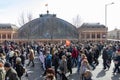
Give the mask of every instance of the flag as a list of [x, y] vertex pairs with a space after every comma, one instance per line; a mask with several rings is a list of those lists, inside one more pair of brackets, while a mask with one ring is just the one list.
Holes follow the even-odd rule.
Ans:
[[66, 46], [70, 46], [71, 42], [68, 40], [66, 40]]

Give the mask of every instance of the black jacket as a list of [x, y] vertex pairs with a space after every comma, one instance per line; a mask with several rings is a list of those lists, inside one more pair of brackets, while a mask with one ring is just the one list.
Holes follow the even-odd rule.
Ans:
[[102, 58], [106, 60], [108, 59], [108, 55], [106, 49], [103, 50]]
[[15, 67], [15, 69], [18, 75], [18, 77], [21, 77], [23, 74], [22, 70], [23, 68], [22, 64], [16, 64]]

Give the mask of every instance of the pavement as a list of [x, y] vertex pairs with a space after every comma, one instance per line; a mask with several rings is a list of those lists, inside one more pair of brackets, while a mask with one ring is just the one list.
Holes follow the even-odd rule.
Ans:
[[[109, 70], [103, 70], [102, 59], [103, 58], [99, 57], [99, 64], [96, 68], [96, 69], [92, 71], [92, 76], [93, 74], [92, 79], [95, 80], [120, 80], [120, 74], [116, 74], [114, 76], [112, 72], [113, 72], [114, 65], [112, 61], [111, 66]], [[31, 67], [31, 64], [29, 67], [25, 67], [27, 68], [28, 77], [25, 77], [25, 74], [23, 75], [22, 80], [44, 80], [42, 76], [42, 75], [44, 72], [42, 68], [41, 67], [40, 61], [39, 60], [38, 55], [36, 55], [35, 60], [35, 67]], [[72, 69], [73, 73], [72, 75], [69, 75], [69, 73], [66, 74], [69, 80], [80, 80], [79, 74], [77, 72], [77, 68], [74, 68]], [[28, 62], [28, 60], [26, 60], [26, 65]]]

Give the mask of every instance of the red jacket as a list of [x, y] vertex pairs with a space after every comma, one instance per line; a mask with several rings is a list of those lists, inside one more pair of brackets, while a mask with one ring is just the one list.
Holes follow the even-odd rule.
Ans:
[[72, 55], [73, 58], [77, 58], [78, 56], [78, 52], [76, 48], [73, 48]]

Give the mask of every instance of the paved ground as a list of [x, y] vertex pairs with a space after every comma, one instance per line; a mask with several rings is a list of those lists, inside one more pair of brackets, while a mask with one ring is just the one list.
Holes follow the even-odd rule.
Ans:
[[[102, 64], [102, 60], [100, 56], [99, 61], [100, 63], [99, 64], [93, 72], [92, 70], [93, 78], [92, 76], [93, 80], [120, 80], [120, 74], [113, 75], [112, 73], [114, 65], [113, 62], [110, 69], [109, 70], [108, 72], [106, 69], [106, 71], [101, 68], [103, 68]], [[43, 78], [41, 76], [43, 72], [43, 71], [40, 64], [38, 57], [36, 55], [35, 62], [35, 67], [27, 67], [28, 77], [23, 76], [22, 80], [43, 80]], [[76, 73], [76, 70], [78, 69], [74, 68], [73, 69], [73, 74], [69, 76], [69, 72], [67, 75], [69, 79], [70, 80], [79, 80], [79, 74]], [[27, 60], [26, 63], [28, 62]]]

